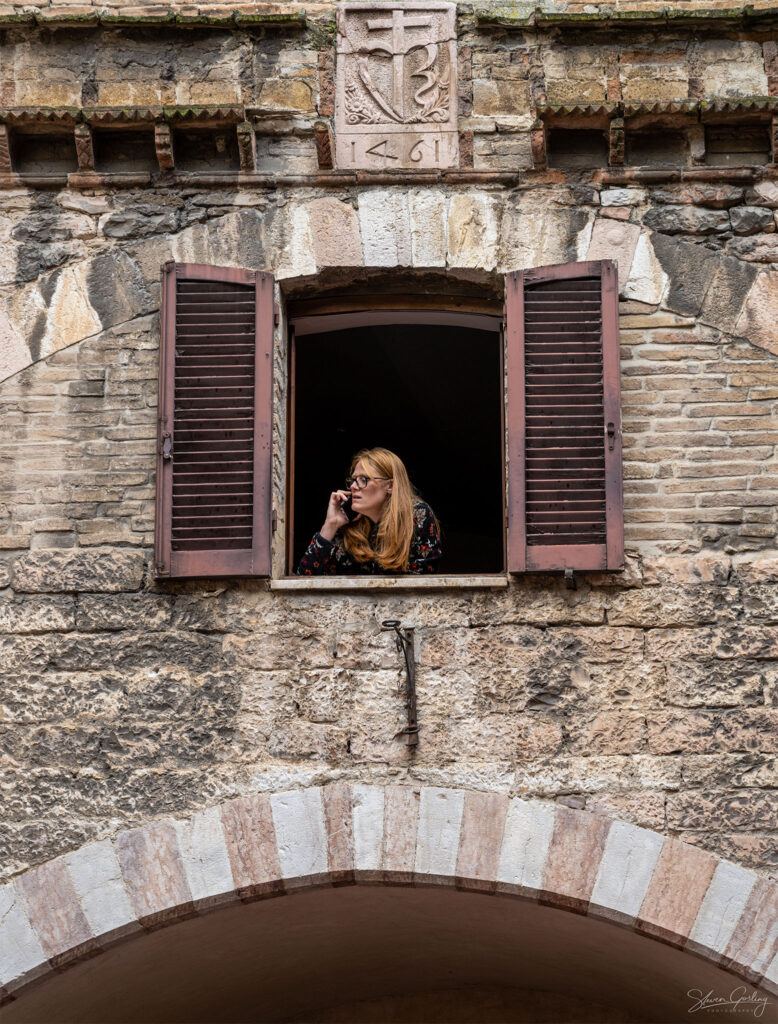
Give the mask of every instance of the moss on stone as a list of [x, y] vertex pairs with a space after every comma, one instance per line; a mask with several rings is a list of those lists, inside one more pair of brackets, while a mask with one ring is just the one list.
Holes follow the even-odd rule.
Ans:
[[100, 16], [101, 24], [112, 27], [126, 27], [153, 25], [175, 24], [175, 15], [173, 11], [166, 10], [159, 13], [139, 14], [130, 15], [121, 11], [114, 12], [110, 11], [103, 11]]
[[478, 6], [474, 8], [475, 21], [477, 25], [490, 25], [510, 27], [520, 27], [528, 25], [534, 19], [535, 9], [533, 3], [521, 3], [499, 2], [488, 6]]
[[252, 13], [237, 11], [234, 16], [234, 23], [240, 27], [286, 25], [306, 26], [307, 22], [307, 15], [304, 9], [297, 12], [268, 13], [264, 12]]

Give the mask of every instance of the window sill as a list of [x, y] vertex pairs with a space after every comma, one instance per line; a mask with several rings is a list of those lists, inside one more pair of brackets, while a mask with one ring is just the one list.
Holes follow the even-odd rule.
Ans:
[[508, 575], [487, 575], [366, 577], [352, 576], [289, 577], [270, 580], [270, 590], [275, 591], [296, 592], [327, 591], [353, 591], [442, 590], [453, 590], [493, 588], [506, 588], [508, 584]]

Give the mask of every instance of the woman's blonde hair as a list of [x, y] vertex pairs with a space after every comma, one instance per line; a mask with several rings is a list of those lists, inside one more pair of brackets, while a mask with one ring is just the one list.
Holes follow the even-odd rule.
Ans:
[[351, 468], [352, 476], [357, 465], [361, 461], [365, 469], [365, 474], [371, 478], [384, 477], [393, 481], [393, 486], [379, 522], [375, 548], [370, 546], [369, 537], [372, 525], [369, 519], [363, 516], [343, 528], [342, 536], [345, 548], [357, 562], [375, 561], [385, 570], [403, 572], [407, 570], [414, 527], [413, 503], [418, 497], [410, 483], [406, 469], [401, 459], [391, 451], [383, 448], [360, 450], [352, 459]]

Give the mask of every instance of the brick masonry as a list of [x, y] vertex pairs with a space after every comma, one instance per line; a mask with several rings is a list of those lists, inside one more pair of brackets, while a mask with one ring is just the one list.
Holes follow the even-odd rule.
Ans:
[[[122, 935], [224, 902], [280, 890], [299, 877], [389, 872], [408, 882], [416, 872], [484, 887], [547, 891], [573, 909], [594, 903], [613, 919], [729, 957], [762, 957], [763, 891], [777, 871], [778, 553], [776, 549], [778, 354], [778, 182], [769, 166], [741, 176], [697, 166], [698, 180], [643, 180], [578, 170], [531, 171], [539, 103], [741, 98], [775, 91], [775, 31], [756, 25], [693, 32], [664, 26], [660, 46], [651, 30], [559, 36], [553, 26], [487, 28], [460, 11], [460, 132], [471, 133], [473, 173], [513, 175], [511, 179], [316, 183], [315, 121], [332, 118], [332, 7], [306, 4], [308, 22], [288, 32], [217, 24], [178, 47], [117, 24], [59, 33], [35, 26], [32, 5], [0, 41], [0, 104], [11, 107], [239, 103], [257, 110], [257, 173], [296, 175], [293, 185], [156, 177], [147, 189], [115, 182], [36, 188], [5, 182], [0, 233], [0, 643], [5, 681], [0, 729], [3, 770], [0, 863], [12, 942], [14, 971], [34, 973], [71, 949], [88, 956], [93, 936]], [[170, 259], [265, 268], [277, 275], [281, 310], [290, 287], [316, 287], [321, 271], [347, 283], [369, 270], [424, 269], [494, 284], [509, 270], [589, 257], [619, 260], [628, 566], [620, 575], [582, 577], [575, 592], [548, 577], [514, 579], [504, 591], [465, 590], [436, 595], [276, 593], [260, 582], [157, 583], [151, 573], [160, 265]], [[403, 743], [396, 651], [378, 625], [392, 616], [416, 627], [421, 745], [412, 757]], [[276, 339], [275, 504], [283, 537], [286, 343], [283, 320]], [[68, 872], [78, 893], [76, 907], [65, 884], [51, 920], [39, 917], [47, 871]], [[136, 885], [150, 860], [170, 867], [153, 888]], [[303, 855], [288, 838], [302, 832], [320, 839]], [[42, 23], [66, 8], [39, 8]], [[445, 801], [429, 786], [461, 791]], [[628, 854], [636, 869], [618, 882]]]

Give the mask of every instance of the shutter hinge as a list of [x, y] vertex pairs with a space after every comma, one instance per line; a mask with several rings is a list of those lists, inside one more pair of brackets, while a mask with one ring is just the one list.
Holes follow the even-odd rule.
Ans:
[[172, 438], [170, 432], [165, 432], [162, 436], [161, 456], [163, 460], [172, 460], [173, 458]]
[[273, 534], [277, 531], [278, 520], [277, 511], [273, 508], [271, 515], [271, 530]]
[[613, 451], [614, 447], [616, 432], [615, 425], [613, 422], [609, 422], [606, 427], [606, 431], [608, 439], [608, 450]]

